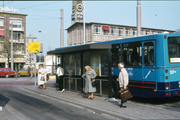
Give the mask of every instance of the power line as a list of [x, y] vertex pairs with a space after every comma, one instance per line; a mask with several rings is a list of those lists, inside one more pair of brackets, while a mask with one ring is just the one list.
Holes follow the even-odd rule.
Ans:
[[28, 15], [31, 16], [35, 16], [42, 17], [55, 18], [59, 19], [59, 17], [52, 16], [48, 16], [38, 15]]
[[59, 3], [57, 2], [50, 2], [52, 3], [47, 3], [39, 5], [27, 7], [23, 8], [19, 8], [19, 10], [32, 8], [42, 6], [52, 4]]
[[[9, 2], [4, 4], [5, 5], [9, 4], [9, 3], [13, 2], [13, 0]], [[1, 6], [3, 6], [2, 4]]]

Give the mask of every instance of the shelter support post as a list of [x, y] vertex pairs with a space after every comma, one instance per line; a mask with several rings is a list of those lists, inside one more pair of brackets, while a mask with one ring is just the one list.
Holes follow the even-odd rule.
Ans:
[[111, 62], [112, 59], [112, 56], [111, 49], [108, 49], [108, 77], [109, 81], [108, 79], [109, 83], [108, 81], [109, 85], [109, 98], [112, 98], [112, 75], [111, 64], [112, 60]]

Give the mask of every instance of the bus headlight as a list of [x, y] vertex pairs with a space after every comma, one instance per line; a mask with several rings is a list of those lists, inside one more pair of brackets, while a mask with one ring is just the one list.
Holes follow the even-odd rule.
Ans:
[[170, 87], [166, 86], [166, 90], [170, 89], [168, 88]]

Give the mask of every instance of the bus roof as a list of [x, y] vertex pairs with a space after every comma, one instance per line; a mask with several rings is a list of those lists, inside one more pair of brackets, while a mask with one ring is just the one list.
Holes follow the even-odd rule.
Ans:
[[157, 36], [171, 35], [176, 36], [180, 36], [180, 34], [178, 33], [171, 33], [169, 34], [159, 34], [149, 35], [134, 37], [128, 38], [118, 39], [106, 41], [101, 42], [97, 42], [93, 43], [85, 44], [78, 45], [65, 47], [59, 48], [54, 49], [56, 50], [50, 51], [46, 54], [58, 54], [72, 52], [85, 50], [96, 49], [111, 49], [111, 45], [115, 44], [126, 43], [130, 42], [143, 41], [152, 40], [157, 38]]

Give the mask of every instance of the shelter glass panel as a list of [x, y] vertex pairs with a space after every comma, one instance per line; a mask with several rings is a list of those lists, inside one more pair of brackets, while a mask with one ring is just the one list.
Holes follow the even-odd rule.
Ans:
[[83, 89], [83, 85], [82, 87], [83, 80], [81, 79], [77, 79], [77, 91], [82, 91]]
[[[90, 60], [91, 56], [90, 58], [90, 52], [88, 51], [89, 52], [84, 52], [83, 55], [83, 61], [84, 59], [83, 64], [84, 67], [88, 65], [91, 66], [91, 58]], [[84, 72], [85, 74], [85, 70], [84, 68]]]
[[69, 78], [65, 78], [65, 89], [69, 89]]
[[100, 94], [100, 81], [95, 80], [97, 81], [95, 81], [96, 92], [94, 93]]
[[106, 50], [101, 50], [101, 75], [108, 75], [108, 51]]
[[70, 54], [69, 57], [69, 74], [71, 75], [75, 75], [75, 66], [76, 62], [75, 58], [75, 54]]
[[108, 95], [109, 94], [108, 85], [108, 81], [102, 81], [102, 94], [104, 95]]
[[64, 55], [63, 60], [64, 73], [65, 74], [69, 74], [69, 59], [68, 55]]
[[80, 53], [77, 53], [76, 56], [76, 75], [81, 75], [81, 57]]
[[120, 61], [121, 63], [120, 49], [120, 44], [115, 44], [117, 45], [112, 45], [112, 50], [111, 48], [112, 56], [112, 66], [118, 67], [117, 66]]
[[91, 68], [93, 68], [98, 76], [99, 76], [99, 51], [92, 51], [91, 54]]
[[71, 90], [75, 90], [75, 79], [71, 78], [70, 79], [70, 86]]

